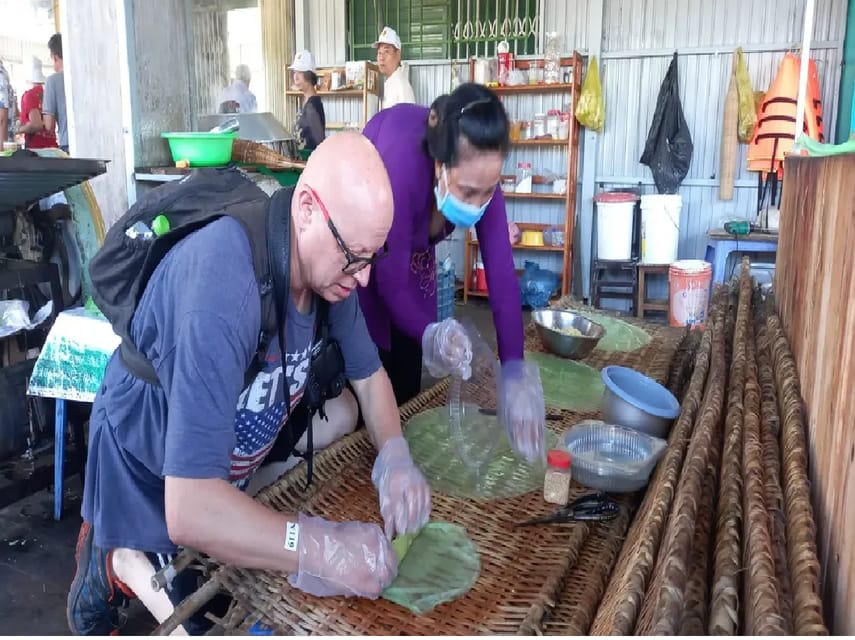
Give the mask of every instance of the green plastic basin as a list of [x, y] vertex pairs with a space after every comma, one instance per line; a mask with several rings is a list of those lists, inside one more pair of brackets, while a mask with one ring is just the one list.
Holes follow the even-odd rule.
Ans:
[[217, 133], [201, 132], [166, 132], [161, 134], [161, 138], [166, 138], [174, 161], [187, 160], [193, 167], [206, 167], [227, 165], [231, 160], [233, 142], [237, 135], [236, 132]]

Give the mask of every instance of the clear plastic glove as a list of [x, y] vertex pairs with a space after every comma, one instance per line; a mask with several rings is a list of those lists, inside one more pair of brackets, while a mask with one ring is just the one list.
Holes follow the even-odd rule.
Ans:
[[439, 378], [455, 373], [467, 381], [471, 376], [472, 348], [470, 339], [465, 329], [459, 322], [451, 317], [442, 321], [428, 325], [424, 332], [422, 339], [423, 361], [431, 376]]
[[299, 559], [298, 572], [289, 576], [289, 583], [296, 588], [319, 597], [336, 596], [378, 598], [382, 592], [393, 580], [397, 573], [397, 558], [388, 540], [378, 525], [358, 522], [331, 522], [320, 518], [299, 514], [299, 526], [298, 555]]
[[535, 363], [519, 360], [507, 362], [502, 365], [499, 377], [499, 418], [505, 429], [510, 442], [514, 449], [530, 462], [545, 459], [545, 404], [539, 366]]
[[385, 525], [386, 537], [391, 540], [396, 534], [416, 533], [427, 523], [431, 508], [431, 492], [426, 480], [412, 460], [406, 440], [400, 436], [389, 439], [383, 446], [376, 459], [372, 472], [372, 480], [379, 494], [380, 508]]

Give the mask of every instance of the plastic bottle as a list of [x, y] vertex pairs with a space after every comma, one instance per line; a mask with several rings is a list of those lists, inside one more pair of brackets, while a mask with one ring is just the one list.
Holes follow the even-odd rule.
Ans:
[[571, 478], [571, 457], [567, 451], [552, 448], [547, 455], [547, 469], [544, 478], [544, 501], [563, 506], [568, 504]]

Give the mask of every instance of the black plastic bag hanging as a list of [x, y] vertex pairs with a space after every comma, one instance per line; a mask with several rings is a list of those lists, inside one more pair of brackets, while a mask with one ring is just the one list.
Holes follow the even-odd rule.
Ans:
[[690, 167], [693, 147], [690, 131], [686, 122], [680, 101], [678, 87], [677, 53], [675, 52], [668, 70], [659, 91], [656, 108], [640, 162], [646, 165], [651, 169], [658, 192], [668, 194], [677, 192]]

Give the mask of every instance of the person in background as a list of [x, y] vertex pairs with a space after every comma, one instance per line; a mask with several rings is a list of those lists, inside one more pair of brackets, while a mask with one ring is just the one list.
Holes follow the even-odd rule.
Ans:
[[378, 39], [374, 44], [377, 51], [377, 64], [385, 80], [381, 105], [381, 109], [385, 109], [401, 103], [415, 103], [414, 92], [404, 69], [401, 64], [401, 41], [396, 31], [386, 25], [382, 31]]
[[257, 111], [257, 100], [255, 95], [248, 89], [251, 81], [251, 71], [248, 65], [244, 64], [239, 64], [235, 69], [235, 77], [232, 83], [224, 89], [219, 101], [219, 113], [251, 113]]
[[37, 57], [33, 55], [31, 72], [29, 80], [33, 86], [22, 94], [21, 103], [21, 125], [17, 131], [26, 135], [26, 148], [30, 149], [47, 148], [53, 148], [57, 146], [57, 141], [54, 131], [45, 129], [42, 113], [45, 77], [42, 70], [42, 61]]
[[321, 98], [317, 94], [317, 88], [318, 79], [314, 60], [310, 51], [302, 50], [296, 54], [293, 63], [288, 67], [292, 72], [292, 86], [303, 93], [304, 102], [297, 119], [296, 127], [298, 134], [304, 143], [304, 149], [309, 151], [313, 150], [324, 140], [326, 127], [325, 112]]
[[14, 142], [14, 128], [16, 104], [16, 100], [9, 73], [4, 66], [2, 60], [0, 60], [0, 151], [4, 142]]
[[48, 46], [55, 73], [47, 78], [45, 83], [43, 104], [42, 108], [44, 129], [50, 132], [56, 131], [56, 135], [60, 149], [69, 153], [68, 130], [63, 67], [63, 51], [61, 34], [57, 33], [48, 40]]
[[389, 256], [375, 265], [367, 286], [359, 290], [360, 302], [370, 332], [392, 381], [399, 405], [419, 394], [422, 368], [413, 363], [423, 361], [432, 376], [457, 374], [465, 378], [470, 374], [471, 343], [461, 324], [451, 318], [437, 323], [435, 245], [457, 228], [476, 227], [486, 273], [501, 365], [499, 381], [499, 416], [515, 448], [529, 459], [543, 458], [545, 446], [545, 407], [538, 366], [524, 362], [524, 341], [520, 290], [513, 259], [503, 194], [498, 185], [509, 142], [509, 123], [504, 109], [496, 94], [479, 84], [467, 83], [436, 99], [431, 108], [402, 104], [379, 112], [367, 124], [363, 132], [376, 146], [384, 162], [393, 188], [395, 211], [388, 241]]

